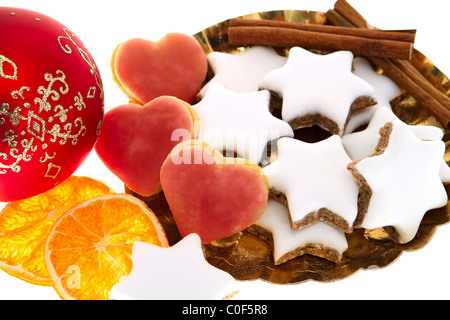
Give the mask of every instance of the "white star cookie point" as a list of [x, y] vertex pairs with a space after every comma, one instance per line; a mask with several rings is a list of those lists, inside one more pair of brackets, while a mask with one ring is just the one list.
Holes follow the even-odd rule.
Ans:
[[220, 52], [213, 52], [208, 55], [208, 61], [214, 73], [213, 78], [200, 90], [200, 95], [203, 96], [208, 88], [212, 83], [218, 83], [230, 90], [241, 93], [248, 92], [258, 91], [258, 87], [261, 80], [265, 74], [274, 69], [279, 68], [285, 64], [287, 58], [279, 55], [269, 47], [261, 46], [254, 46], [239, 54], [235, 54]]

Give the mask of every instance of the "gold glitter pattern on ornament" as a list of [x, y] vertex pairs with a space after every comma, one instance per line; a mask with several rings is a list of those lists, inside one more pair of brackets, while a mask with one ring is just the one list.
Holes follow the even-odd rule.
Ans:
[[[39, 113], [43, 111], [43, 110], [48, 111], [51, 109], [51, 105], [47, 101], [50, 96], [53, 101], [59, 100], [60, 94], [66, 94], [69, 89], [68, 85], [65, 81], [66, 75], [60, 70], [55, 71], [59, 76], [54, 78], [51, 74], [47, 73], [44, 75], [45, 80], [49, 82], [47, 87], [41, 86], [38, 88], [38, 93], [43, 95], [42, 99], [37, 97], [34, 100], [35, 103], [39, 104]], [[55, 82], [60, 81], [64, 86], [59, 86], [60, 93], [53, 89], [52, 88]]]
[[87, 98], [94, 98], [95, 96], [96, 89], [93, 85], [92, 87], [90, 87], [88, 91]]
[[[76, 145], [81, 137], [86, 134], [87, 129], [83, 122], [82, 117], [76, 117], [72, 122], [68, 122], [68, 114], [72, 112], [79, 112], [86, 108], [83, 95], [78, 91], [73, 98], [73, 105], [65, 107], [57, 103], [61, 96], [69, 93], [69, 86], [66, 81], [66, 75], [62, 70], [58, 70], [54, 73], [44, 73], [45, 84], [38, 87], [36, 96], [31, 100], [29, 96], [33, 95], [30, 88], [25, 86], [11, 92], [11, 97], [18, 102], [13, 104], [3, 101], [0, 106], [0, 124], [12, 125], [13, 129], [7, 129], [1, 138], [0, 142], [5, 142], [10, 148], [9, 152], [0, 152], [0, 175], [9, 172], [21, 172], [21, 163], [30, 161], [33, 155], [39, 148], [43, 150], [47, 148], [50, 142], [63, 145], [70, 141], [71, 145]], [[50, 162], [44, 176], [55, 179], [61, 170], [60, 166]], [[40, 159], [41, 164], [56, 157], [56, 152], [49, 156], [47, 152]], [[29, 110], [32, 102], [38, 106], [38, 111]]]
[[[99, 72], [94, 62], [90, 59], [88, 54], [81, 48], [77, 44], [71, 37], [75, 36], [68, 28], [63, 28], [65, 36], [58, 36], [58, 42], [62, 50], [67, 54], [72, 54], [72, 49], [70, 45], [64, 42], [68, 42], [74, 45], [82, 58], [88, 65], [90, 68], [90, 72], [94, 77], [97, 85], [100, 91], [99, 95], [101, 100], [103, 97], [103, 88], [101, 84], [101, 80]], [[89, 98], [93, 97], [90, 89], [88, 94]], [[94, 93], [95, 95], [95, 90]]]
[[[17, 80], [17, 67], [15, 63], [6, 57], [2, 55], [0, 55], [0, 76], [7, 79]], [[12, 74], [8, 74], [8, 73], [9, 72], [5, 71], [6, 67], [6, 64], [9, 64], [12, 70]]]
[[[30, 88], [26, 86], [24, 86], [17, 90], [11, 92], [11, 96], [15, 99], [20, 99], [18, 98], [25, 99], [23, 95], [24, 90], [30, 91]], [[29, 102], [26, 106], [27, 107], [31, 106], [30, 105]]]
[[35, 112], [29, 112], [28, 121], [27, 131], [32, 135], [39, 139], [39, 140], [44, 141], [46, 131], [45, 126], [45, 121], [41, 118], [38, 116], [33, 113]]
[[96, 133], [97, 138], [100, 134], [103, 123], [103, 122], [104, 121], [100, 120], [97, 125], [96, 132]]
[[61, 169], [61, 166], [53, 164], [54, 163], [49, 163], [47, 168], [47, 172], [45, 173], [44, 177], [46, 177], [50, 178], [55, 179], [59, 173]]
[[56, 155], [56, 152], [54, 152], [52, 156], [49, 156], [47, 152], [45, 152], [45, 157], [40, 157], [40, 160], [38, 160], [42, 163], [44, 163], [48, 160], [49, 160], [53, 159]]

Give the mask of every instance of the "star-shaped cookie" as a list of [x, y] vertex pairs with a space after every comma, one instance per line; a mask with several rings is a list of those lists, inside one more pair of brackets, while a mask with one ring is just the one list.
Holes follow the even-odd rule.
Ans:
[[397, 230], [399, 243], [406, 243], [413, 239], [424, 215], [428, 210], [444, 206], [447, 202], [447, 195], [440, 177], [440, 170], [445, 149], [445, 144], [441, 141], [426, 141], [418, 139], [409, 127], [398, 122], [389, 122], [381, 130], [380, 142], [374, 155], [352, 163], [348, 166], [361, 188], [361, 202], [357, 225], [367, 229], [373, 229], [388, 226], [392, 226]]
[[269, 181], [270, 196], [279, 199], [284, 199], [289, 210], [292, 228], [297, 229], [321, 221], [331, 224], [346, 232], [350, 232], [357, 214], [358, 188], [347, 167], [351, 160], [344, 150], [340, 136], [333, 135], [326, 139], [315, 143], [308, 143], [291, 138], [282, 138], [277, 141], [278, 153], [277, 159], [263, 169]]
[[373, 95], [377, 103], [377, 104], [357, 113], [352, 115], [346, 127], [346, 132], [349, 133], [353, 131], [359, 127], [368, 123], [378, 106], [383, 106], [391, 109], [390, 101], [397, 97], [402, 93], [402, 89], [390, 78], [382, 74], [377, 73], [366, 59], [360, 57], [356, 57], [353, 62], [354, 73], [361, 78], [368, 82], [374, 89]]
[[298, 230], [291, 230], [289, 220], [289, 213], [284, 205], [274, 200], [269, 199], [266, 209], [261, 217], [255, 224], [271, 233], [273, 244], [273, 255], [275, 264], [280, 264], [285, 262], [300, 255], [307, 254], [315, 255], [336, 262], [341, 260], [343, 252], [349, 247], [344, 232], [328, 224], [322, 222], [318, 222]]
[[231, 287], [236, 284], [234, 278], [229, 274], [209, 264], [205, 259], [199, 236], [195, 234], [190, 234], [170, 248], [162, 248], [145, 242], [136, 242], [132, 249], [133, 267], [129, 276], [112, 287], [110, 298], [118, 300], [156, 300], [167, 299], [176, 300], [180, 299], [193, 300], [204, 299], [208, 300], [217, 299], [222, 299], [232, 292]]
[[[358, 132], [347, 134], [342, 137], [342, 141], [345, 149], [353, 161], [360, 160], [373, 154], [380, 138], [379, 130], [387, 123], [391, 121], [394, 125], [401, 126], [407, 126], [414, 134], [418, 138], [422, 140], [429, 140], [440, 141], [443, 137], [443, 132], [440, 128], [433, 126], [408, 125], [399, 119], [391, 110], [392, 109], [383, 106], [379, 106], [374, 113], [366, 129]], [[440, 172], [441, 179], [443, 183], [450, 183], [450, 169], [446, 162], [442, 159]]]
[[222, 85], [226, 88], [239, 93], [258, 91], [259, 84], [264, 75], [270, 71], [282, 67], [285, 63], [287, 58], [279, 55], [271, 48], [264, 46], [254, 46], [238, 54], [219, 52], [213, 52], [206, 56], [214, 74], [213, 78], [200, 90], [200, 95], [203, 96], [211, 83], [218, 83]]
[[239, 157], [246, 158], [255, 163], [260, 163], [267, 145], [270, 142], [285, 136], [293, 137], [293, 131], [289, 124], [275, 117], [270, 113], [269, 108], [270, 93], [266, 90], [247, 93], [237, 93], [227, 89], [217, 83], [213, 83], [206, 92], [202, 100], [193, 106], [198, 115], [200, 122], [200, 128], [198, 139], [204, 141], [220, 151], [224, 150], [227, 155], [231, 152], [236, 152]]
[[288, 60], [284, 66], [266, 74], [260, 84], [260, 88], [275, 91], [282, 99], [282, 119], [289, 122], [294, 129], [315, 124], [320, 126], [332, 133], [342, 135], [351, 110], [357, 107], [358, 111], [376, 103], [372, 98], [373, 88], [367, 82], [352, 73], [353, 54], [348, 51], [339, 51], [324, 55], [316, 54], [299, 47], [292, 47], [289, 52]]

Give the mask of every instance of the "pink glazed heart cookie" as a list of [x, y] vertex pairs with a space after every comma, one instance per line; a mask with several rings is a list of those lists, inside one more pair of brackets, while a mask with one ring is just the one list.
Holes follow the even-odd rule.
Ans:
[[197, 233], [204, 244], [230, 236], [241, 231], [259, 219], [266, 207], [268, 195], [268, 181], [259, 166], [241, 158], [226, 158], [209, 144], [196, 140], [182, 142], [174, 148], [161, 167], [161, 182], [163, 190], [181, 235], [185, 236], [191, 233]]
[[142, 106], [135, 104], [120, 105], [112, 109], [105, 114], [103, 127], [95, 148], [98, 155], [107, 167], [133, 191], [144, 196], [149, 196], [157, 193], [161, 190], [159, 174], [161, 165], [174, 146], [184, 139], [191, 139], [194, 135], [194, 124], [197, 118], [195, 111], [189, 104], [177, 98], [169, 96], [161, 96]]
[[113, 53], [111, 64], [114, 80], [125, 94], [135, 103], [144, 104], [159, 96], [164, 95], [174, 96], [191, 104], [205, 79], [207, 68], [207, 59], [200, 45], [193, 37], [179, 33], [169, 33], [156, 42], [138, 38], [130, 39], [118, 45]]

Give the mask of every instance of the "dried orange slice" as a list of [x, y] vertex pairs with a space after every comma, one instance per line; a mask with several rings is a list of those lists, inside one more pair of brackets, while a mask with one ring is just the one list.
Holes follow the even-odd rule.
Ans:
[[46, 192], [33, 197], [8, 203], [0, 213], [0, 269], [22, 280], [35, 284], [50, 286], [51, 282], [46, 269], [44, 259], [44, 245], [48, 235], [55, 221], [69, 208], [81, 201], [99, 195], [114, 192], [103, 183], [92, 178], [75, 176], [71, 176], [63, 182], [52, 189]]
[[55, 290], [62, 299], [93, 300], [104, 300], [108, 299], [112, 286], [130, 274], [132, 267], [132, 246], [137, 241], [151, 243], [163, 247], [169, 246], [164, 230], [155, 214], [140, 200], [128, 194], [109, 194], [95, 197], [80, 203], [70, 209], [56, 221], [47, 239], [45, 247], [45, 262]]

